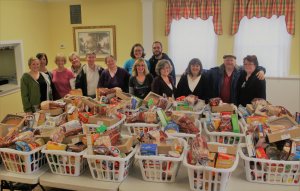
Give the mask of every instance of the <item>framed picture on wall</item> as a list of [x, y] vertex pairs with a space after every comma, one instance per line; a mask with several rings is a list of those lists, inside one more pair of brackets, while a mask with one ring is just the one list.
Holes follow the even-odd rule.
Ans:
[[95, 52], [96, 54], [96, 59], [99, 60], [104, 60], [105, 57], [109, 55], [113, 55], [116, 59], [116, 30], [114, 25], [110, 26], [87, 26], [73, 27], [73, 37], [74, 49], [80, 56], [81, 60], [85, 60], [86, 53], [91, 52]]

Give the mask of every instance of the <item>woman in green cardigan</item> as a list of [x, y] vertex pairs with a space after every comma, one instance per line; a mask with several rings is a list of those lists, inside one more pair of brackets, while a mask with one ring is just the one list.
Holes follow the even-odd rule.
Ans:
[[21, 79], [21, 94], [24, 112], [30, 114], [34, 112], [38, 109], [41, 102], [47, 100], [52, 100], [52, 93], [50, 80], [47, 74], [44, 73], [39, 71], [40, 65], [40, 60], [34, 57], [30, 57], [28, 61], [28, 65], [30, 70], [28, 73], [24, 73]]

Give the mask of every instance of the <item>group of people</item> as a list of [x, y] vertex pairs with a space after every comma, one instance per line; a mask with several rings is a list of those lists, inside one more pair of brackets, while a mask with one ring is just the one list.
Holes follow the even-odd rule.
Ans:
[[96, 65], [96, 55], [93, 51], [86, 54], [87, 64], [81, 64], [79, 55], [74, 52], [69, 55], [69, 59], [72, 68], [68, 69], [65, 66], [67, 60], [65, 56], [60, 54], [56, 55], [55, 60], [57, 68], [50, 72], [47, 69], [48, 59], [46, 53], [40, 53], [28, 60], [29, 72], [23, 74], [21, 81], [21, 93], [24, 111], [28, 113], [36, 112], [41, 101], [54, 100], [62, 98], [69, 93], [71, 89], [81, 89], [83, 95], [95, 98], [97, 88], [118, 88], [133, 95], [142, 99], [151, 91], [160, 95], [175, 98], [192, 94], [197, 96], [201, 99], [207, 101], [211, 98], [220, 97], [224, 102], [245, 105], [251, 102], [252, 98], [261, 98], [266, 99], [266, 83], [264, 77], [265, 69], [259, 65], [256, 55], [249, 55], [244, 58], [243, 62], [243, 66], [237, 66], [235, 55], [225, 55], [223, 64], [205, 71], [199, 58], [192, 58], [176, 87], [176, 77], [174, 64], [167, 54], [163, 53], [161, 42], [155, 41], [152, 46], [153, 56], [148, 60], [144, 59], [145, 55], [143, 46], [140, 44], [134, 44], [130, 53], [131, 58], [125, 62], [123, 68], [118, 66], [116, 59], [111, 55], [105, 58], [106, 69]]

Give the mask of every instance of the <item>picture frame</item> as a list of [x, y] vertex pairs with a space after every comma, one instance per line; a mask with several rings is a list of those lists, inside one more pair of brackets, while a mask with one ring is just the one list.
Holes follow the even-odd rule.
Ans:
[[116, 52], [116, 29], [115, 25], [110, 25], [108, 26], [87, 26], [73, 27], [73, 35], [74, 51], [78, 53], [80, 57], [80, 60], [85, 60], [86, 54], [86, 53], [91, 52], [95, 52], [96, 54], [96, 60], [100, 60], [103, 61], [105, 57], [111, 55], [115, 57], [115, 59], [117, 55]]

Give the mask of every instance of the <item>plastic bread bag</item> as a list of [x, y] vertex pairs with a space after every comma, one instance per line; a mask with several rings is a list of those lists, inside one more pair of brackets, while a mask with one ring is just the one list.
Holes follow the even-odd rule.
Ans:
[[198, 162], [198, 164], [202, 165], [206, 165], [208, 161], [209, 153], [208, 147], [207, 144], [207, 138], [205, 136], [198, 134], [193, 140], [191, 144], [191, 148], [193, 160]]

